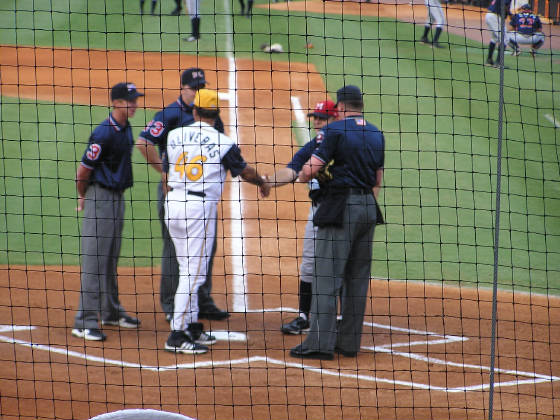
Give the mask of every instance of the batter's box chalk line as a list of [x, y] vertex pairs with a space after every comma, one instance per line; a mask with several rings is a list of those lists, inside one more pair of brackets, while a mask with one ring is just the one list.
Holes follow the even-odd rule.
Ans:
[[[419, 382], [399, 380], [360, 373], [353, 370], [348, 372], [343, 369], [334, 369], [322, 368], [302, 363], [276, 359], [265, 356], [254, 356], [240, 359], [199, 361], [163, 366], [154, 366], [112, 359], [69, 350], [67, 347], [58, 347], [49, 345], [37, 344], [27, 341], [0, 335], [0, 342], [15, 344], [30, 348], [36, 351], [40, 350], [101, 364], [129, 368], [133, 368], [156, 372], [176, 371], [180, 369], [198, 369], [222, 367], [230, 367], [234, 365], [245, 365], [249, 368], [253, 365], [275, 365], [287, 368], [294, 368], [329, 376], [337, 377], [402, 386], [408, 388], [455, 393], [469, 391], [478, 391], [488, 389], [491, 385], [483, 383], [468, 386], [452, 387], [438, 386]], [[431, 357], [415, 353], [395, 351], [394, 348], [407, 346], [444, 344], [469, 340], [469, 338], [449, 335], [442, 335], [434, 332], [411, 329], [376, 323], [364, 322], [366, 326], [417, 335], [425, 335], [436, 340], [411, 341], [400, 343], [393, 343], [380, 346], [362, 346], [363, 350], [382, 353], [390, 353], [394, 356], [398, 356], [424, 362], [428, 364], [436, 364], [478, 371], [489, 371], [491, 367], [450, 361]], [[528, 372], [496, 368], [494, 372], [515, 376], [527, 377], [528, 379], [518, 379], [510, 381], [494, 383], [494, 387], [502, 387], [558, 381], [560, 377], [539, 374], [534, 372]], [[35, 329], [33, 326], [22, 326], [0, 325], [0, 333], [5, 332], [13, 333]]]

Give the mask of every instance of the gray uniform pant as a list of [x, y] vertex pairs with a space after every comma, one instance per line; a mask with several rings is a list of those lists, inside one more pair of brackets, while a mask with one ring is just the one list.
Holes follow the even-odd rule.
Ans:
[[92, 329], [99, 328], [99, 314], [102, 320], [117, 320], [126, 313], [119, 301], [117, 279], [117, 268], [121, 245], [121, 238], [124, 222], [124, 201], [122, 193], [109, 190], [93, 183], [86, 192], [81, 241], [82, 262], [81, 273], [81, 288], [78, 311], [75, 318], [75, 328], [82, 328]]
[[[174, 301], [175, 295], [179, 282], [179, 266], [177, 259], [174, 245], [165, 222], [165, 201], [161, 182], [158, 186], [158, 214], [161, 226], [163, 247], [162, 249], [161, 266], [160, 299], [162, 310], [167, 314], [173, 315], [174, 311]], [[213, 299], [210, 294], [212, 287], [212, 272], [214, 256], [216, 251], [217, 243], [217, 237], [215, 237], [214, 243], [208, 265], [208, 269], [206, 279], [198, 291], [199, 310], [203, 311], [207, 308], [215, 305]], [[215, 222], [217, 225], [217, 218]]]
[[[375, 198], [370, 194], [361, 195], [350, 194], [345, 208], [342, 227], [320, 227], [317, 232], [315, 252], [316, 263], [313, 281], [313, 292], [309, 335], [302, 344], [302, 352], [312, 352], [333, 353], [335, 347], [348, 352], [357, 352], [360, 348], [362, 327], [371, 272], [372, 247], [376, 218]], [[337, 330], [337, 297], [343, 289], [342, 304], [342, 320]]]
[[313, 217], [316, 207], [311, 205], [305, 229], [303, 246], [302, 259], [300, 267], [300, 281], [307, 283], [312, 283], [315, 261], [315, 243], [316, 233], [318, 228], [313, 225]]

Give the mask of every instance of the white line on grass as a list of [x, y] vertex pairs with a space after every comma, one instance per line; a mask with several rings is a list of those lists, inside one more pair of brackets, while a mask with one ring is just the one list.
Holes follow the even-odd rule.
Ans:
[[560, 128], [560, 123], [555, 119], [553, 115], [547, 114], [545, 114], [545, 118], [553, 124], [556, 128]]

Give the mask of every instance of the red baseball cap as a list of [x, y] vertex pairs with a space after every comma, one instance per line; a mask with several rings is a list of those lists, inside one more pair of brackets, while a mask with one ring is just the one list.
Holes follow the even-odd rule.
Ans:
[[326, 119], [333, 117], [338, 117], [338, 111], [334, 102], [330, 100], [328, 100], [317, 103], [313, 112], [308, 113], [308, 117], [316, 117]]

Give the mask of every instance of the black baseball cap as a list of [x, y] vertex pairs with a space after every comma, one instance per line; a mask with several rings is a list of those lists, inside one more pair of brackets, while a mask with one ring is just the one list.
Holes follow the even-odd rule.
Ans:
[[197, 89], [203, 87], [207, 84], [205, 77], [204, 69], [196, 68], [190, 68], [184, 71], [181, 76], [181, 82], [182, 86], [188, 85], [190, 88]]
[[123, 99], [127, 101], [133, 100], [139, 97], [144, 96], [144, 94], [138, 91], [135, 85], [131, 83], [122, 82], [117, 84], [112, 87], [111, 94], [111, 100]]
[[356, 86], [352, 85], [347, 85], [337, 90], [337, 104], [340, 102], [358, 101], [361, 102], [363, 101], [362, 93], [360, 89]]

